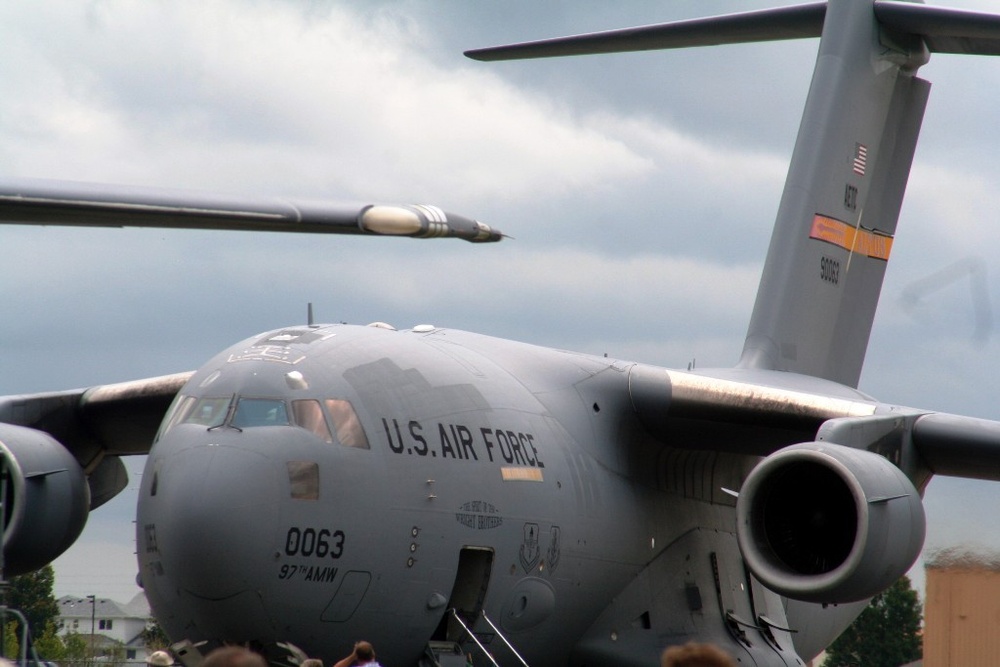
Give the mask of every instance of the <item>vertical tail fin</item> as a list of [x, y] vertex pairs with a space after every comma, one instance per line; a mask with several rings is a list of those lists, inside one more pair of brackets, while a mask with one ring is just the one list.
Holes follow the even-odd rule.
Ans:
[[789, 370], [857, 386], [930, 84], [912, 75], [928, 58], [921, 41], [911, 39], [907, 45], [889, 42], [875, 20], [871, 1], [833, 0], [828, 5], [817, 61], [778, 213], [740, 365], [744, 367]]
[[741, 359], [740, 367], [794, 371], [857, 386], [930, 86], [914, 75], [933, 52], [1000, 55], [1000, 16], [890, 0], [831, 0], [795, 6], [602, 32], [475, 50], [466, 54], [482, 61], [603, 53], [820, 37], [817, 61]]

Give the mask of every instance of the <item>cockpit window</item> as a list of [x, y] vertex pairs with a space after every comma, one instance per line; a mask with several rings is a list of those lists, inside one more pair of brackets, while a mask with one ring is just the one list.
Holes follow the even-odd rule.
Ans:
[[193, 424], [212, 428], [222, 425], [226, 418], [232, 398], [231, 396], [224, 397], [200, 398], [194, 396], [178, 394], [156, 436], [155, 441], [157, 441], [178, 424]]
[[190, 405], [190, 411], [179, 419], [180, 423], [187, 423], [205, 426], [210, 428], [220, 426], [225, 421], [232, 398], [228, 397], [201, 398]]
[[353, 407], [349, 401], [341, 399], [326, 399], [325, 404], [333, 422], [338, 441], [344, 446], [369, 449], [369, 444], [361, 423]]
[[290, 424], [286, 406], [284, 401], [280, 399], [262, 398], [241, 398], [238, 402], [236, 409], [231, 421], [232, 426], [238, 428], [245, 428], [263, 426], [281, 426]]
[[358, 416], [350, 402], [344, 399], [326, 399], [321, 402], [315, 399], [301, 399], [291, 401], [291, 413], [282, 398], [239, 398], [231, 416], [229, 416], [232, 397], [197, 397], [181, 394], [170, 409], [161, 429], [160, 436], [179, 424], [195, 424], [211, 429], [225, 424], [240, 429], [262, 426], [282, 426], [293, 425], [306, 429], [323, 441], [330, 444], [337, 443], [347, 447], [369, 449], [370, 445]]
[[325, 442], [331, 444], [333, 443], [333, 437], [325, 418], [319, 401], [312, 399], [292, 400], [292, 408], [295, 424], [311, 432]]

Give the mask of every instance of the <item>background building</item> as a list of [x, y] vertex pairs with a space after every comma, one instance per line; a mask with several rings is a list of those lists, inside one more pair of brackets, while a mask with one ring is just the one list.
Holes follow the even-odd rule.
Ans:
[[933, 554], [926, 564], [926, 585], [925, 590], [923, 660], [923, 667], [946, 667], [960, 665], [964, 667], [995, 666], [1000, 655], [1000, 556], [991, 556], [958, 549], [949, 549]]
[[57, 621], [60, 637], [74, 632], [82, 636], [89, 645], [92, 640], [96, 655], [106, 655], [109, 647], [123, 646], [125, 660], [144, 661], [147, 653], [142, 635], [150, 620], [150, 609], [144, 595], [140, 592], [129, 602], [124, 604], [105, 598], [65, 596], [58, 600], [59, 614]]

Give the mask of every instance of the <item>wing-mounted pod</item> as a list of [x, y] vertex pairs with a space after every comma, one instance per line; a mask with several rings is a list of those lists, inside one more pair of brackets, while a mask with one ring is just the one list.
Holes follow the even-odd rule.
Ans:
[[743, 557], [753, 573], [770, 589], [794, 599], [822, 603], [840, 603], [866, 599], [884, 590], [909, 569], [922, 548], [925, 532], [925, 517], [920, 496], [907, 476], [884, 457], [864, 450], [823, 442], [813, 442], [789, 446], [765, 458], [747, 477], [737, 502], [737, 534]]
[[89, 489], [83, 470], [72, 454], [51, 436], [38, 430], [10, 424], [0, 424], [0, 449], [6, 469], [6, 487], [3, 499], [4, 520], [3, 547], [5, 577], [38, 569], [62, 554], [78, 537], [86, 522], [90, 501]]

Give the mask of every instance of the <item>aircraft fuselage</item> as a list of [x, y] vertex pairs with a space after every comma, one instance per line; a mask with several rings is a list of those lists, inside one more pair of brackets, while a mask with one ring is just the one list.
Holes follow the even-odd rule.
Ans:
[[749, 621], [778, 598], [760, 588], [755, 599], [733, 535], [733, 499], [720, 489], [737, 488], [756, 458], [674, 449], [650, 438], [627, 408], [630, 364], [426, 326], [407, 331], [339, 325], [279, 330], [250, 339], [218, 355], [193, 376], [167, 415], [143, 476], [137, 523], [141, 580], [159, 620], [173, 639], [290, 642], [328, 661], [346, 653], [357, 638], [372, 640], [388, 664], [415, 664], [430, 640], [461, 640], [461, 629], [447, 612], [455, 607], [499, 658], [514, 659], [477, 613], [484, 611], [529, 663], [559, 664], [583, 648], [588, 656], [634, 654], [638, 663], [656, 653], [666, 640], [713, 637], [740, 650], [780, 655], [792, 646], [755, 639], [747, 649], [727, 629], [726, 612]]

